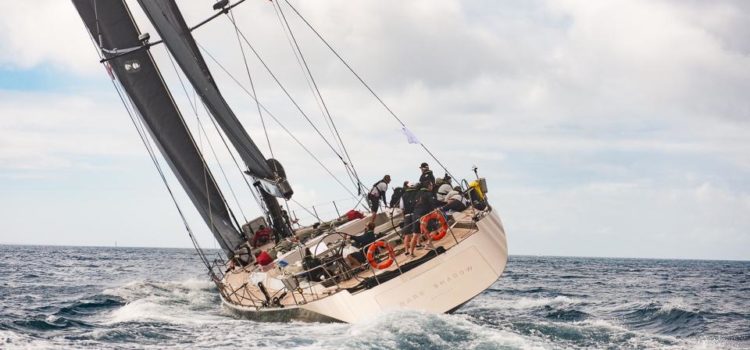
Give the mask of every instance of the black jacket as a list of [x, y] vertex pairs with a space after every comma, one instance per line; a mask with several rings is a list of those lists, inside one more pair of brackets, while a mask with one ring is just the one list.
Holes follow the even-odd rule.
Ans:
[[396, 187], [393, 191], [393, 193], [390, 202], [390, 207], [392, 208], [397, 206], [405, 190], [401, 187]]
[[414, 212], [414, 208], [417, 195], [418, 195], [419, 191], [413, 188], [409, 188], [405, 190], [402, 196], [404, 214], [411, 214]]
[[418, 192], [415, 199], [414, 209], [414, 213], [421, 215], [423, 215], [433, 210], [438, 207], [441, 203], [437, 200], [433, 192], [429, 191], [425, 188], [421, 188]]
[[351, 236], [352, 241], [354, 242], [351, 244], [358, 248], [362, 248], [369, 244], [373, 242], [377, 239], [373, 231], [368, 230], [359, 236]]
[[427, 181], [431, 182], [434, 186], [435, 182], [435, 178], [433, 174], [432, 170], [428, 170], [424, 172], [421, 175], [419, 179], [419, 182], [422, 186], [426, 180]]

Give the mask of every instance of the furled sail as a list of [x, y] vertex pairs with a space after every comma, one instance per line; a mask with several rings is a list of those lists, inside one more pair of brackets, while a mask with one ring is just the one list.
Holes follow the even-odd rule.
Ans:
[[285, 181], [278, 183], [278, 173], [271, 169], [262, 153], [251, 139], [220, 92], [196, 43], [181, 13], [173, 0], [139, 0], [140, 4], [171, 53], [205, 104], [241, 157], [248, 168], [248, 173], [257, 179], [263, 181], [265, 190], [279, 197], [289, 198], [292, 194], [291, 189]]
[[148, 50], [143, 49], [138, 30], [124, 0], [72, 0], [75, 6], [92, 36], [97, 42], [106, 58], [111, 58], [109, 64], [175, 175], [210, 228], [222, 248], [229, 257], [245, 241], [239, 231], [232, 223], [229, 211], [211, 173], [208, 168], [165, 84]]

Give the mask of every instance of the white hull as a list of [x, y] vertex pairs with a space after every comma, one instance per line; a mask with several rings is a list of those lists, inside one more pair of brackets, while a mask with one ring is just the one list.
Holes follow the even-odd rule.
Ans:
[[[417, 267], [372, 288], [352, 294], [346, 290], [342, 290], [332, 295], [298, 306], [299, 312], [308, 311], [346, 322], [356, 322], [387, 311], [396, 310], [418, 310], [436, 313], [450, 312], [465, 303], [492, 285], [504, 271], [507, 261], [507, 241], [501, 221], [496, 213], [492, 212], [477, 223], [478, 231], [443, 253]], [[235, 311], [258, 314], [280, 312], [291, 315], [295, 306], [282, 309], [266, 309], [260, 311], [252, 307], [245, 307], [223, 300], [224, 304]]]

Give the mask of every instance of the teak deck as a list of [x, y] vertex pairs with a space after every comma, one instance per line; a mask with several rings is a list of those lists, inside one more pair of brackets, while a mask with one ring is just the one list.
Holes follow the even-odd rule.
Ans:
[[[430, 252], [425, 248], [418, 248], [415, 252], [416, 256], [406, 256], [403, 243], [399, 243], [394, 249], [395, 261], [390, 267], [380, 270], [371, 268], [367, 262], [363, 264], [365, 268], [357, 274], [326, 287], [321, 283], [316, 282], [310, 283], [299, 277], [299, 288], [286, 294], [278, 300], [278, 305], [285, 307], [300, 305], [331, 295], [341, 290], [351, 288], [360, 284], [362, 280], [391, 271], [398, 271], [399, 267], [411, 261], [417, 260]], [[226, 300], [234, 304], [245, 307], [260, 309], [266, 299], [257, 284], [250, 282], [251, 274], [255, 272], [264, 272], [270, 277], [289, 277], [293, 275], [286, 272], [275, 264], [262, 268], [250, 265], [243, 268], [237, 268], [227, 273], [224, 279], [225, 288], [222, 292]], [[463, 212], [452, 215], [455, 220], [448, 232], [441, 240], [432, 242], [435, 248], [442, 247], [447, 251], [472, 234], [477, 231], [472, 218], [474, 213], [471, 208]], [[273, 288], [273, 286], [265, 286], [271, 299], [281, 295], [275, 295], [285, 288]], [[397, 234], [393, 229], [385, 233], [384, 239], [389, 238], [393, 239]]]

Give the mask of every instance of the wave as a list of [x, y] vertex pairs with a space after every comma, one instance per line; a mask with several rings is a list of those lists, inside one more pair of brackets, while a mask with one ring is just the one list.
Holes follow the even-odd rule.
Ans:
[[60, 330], [68, 328], [91, 328], [92, 325], [83, 321], [57, 316], [51, 315], [43, 319], [38, 318], [25, 320], [16, 320], [12, 322], [14, 329], [22, 329], [31, 332]]
[[672, 299], [661, 303], [650, 303], [622, 313], [622, 320], [631, 328], [641, 330], [646, 330], [662, 334], [682, 337], [699, 336], [705, 329], [707, 323], [703, 312], [692, 310], [680, 299]]
[[156, 322], [178, 324], [199, 323], [221, 317], [219, 298], [212, 283], [204, 280], [190, 279], [181, 281], [158, 282], [152, 281], [133, 281], [119, 287], [105, 290], [104, 294], [121, 298], [127, 302], [104, 317], [104, 324], [110, 324], [132, 322]]
[[559, 321], [579, 321], [584, 320], [592, 316], [585, 312], [577, 310], [555, 310], [547, 313], [545, 316], [548, 319]]
[[486, 299], [484, 298], [467, 306], [468, 309], [475, 308], [484, 308], [506, 310], [504, 309], [520, 310], [542, 308], [548, 306], [560, 307], [563, 306], [571, 306], [583, 303], [583, 299], [574, 298], [566, 296], [557, 296], [551, 298], [547, 297], [533, 298], [526, 297], [507, 299]]
[[541, 339], [537, 339], [513, 333], [505, 330], [491, 329], [470, 321], [468, 316], [456, 315], [442, 315], [417, 312], [394, 311], [381, 315], [375, 319], [367, 320], [350, 326], [347, 332], [319, 345], [326, 348], [347, 348], [422, 349], [426, 348], [437, 349], [475, 348], [492, 349], [502, 348], [515, 349], [544, 349], [551, 348], [550, 344]]
[[125, 303], [121, 298], [105, 296], [97, 296], [91, 299], [82, 299], [68, 306], [60, 308], [54, 315], [59, 316], [79, 316], [95, 314], [104, 310], [119, 307], [125, 305]]

